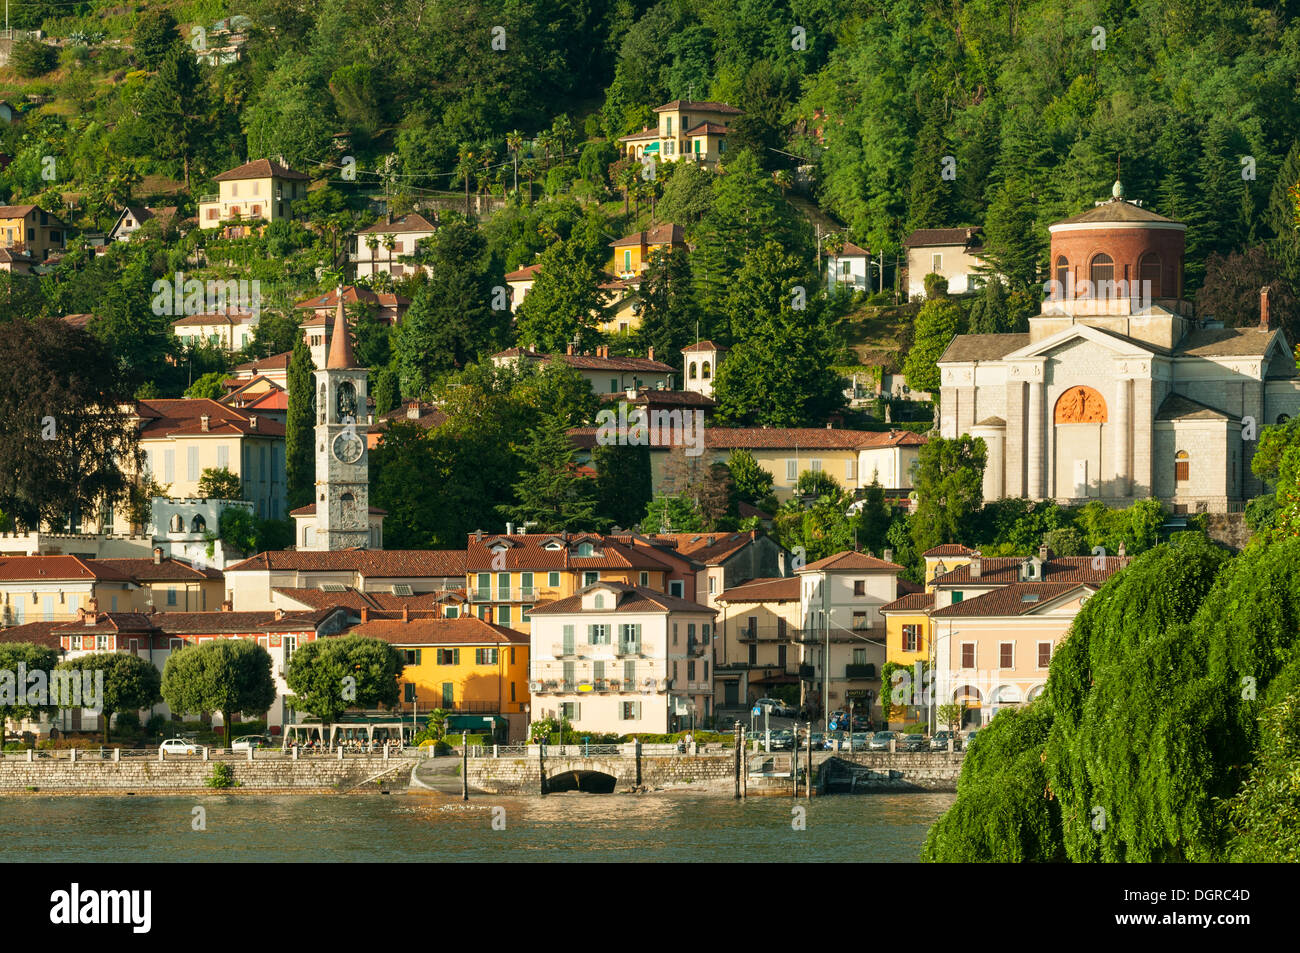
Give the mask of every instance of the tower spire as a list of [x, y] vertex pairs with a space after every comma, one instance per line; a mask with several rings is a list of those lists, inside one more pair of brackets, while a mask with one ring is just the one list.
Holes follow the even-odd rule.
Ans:
[[331, 334], [331, 340], [325, 367], [332, 369], [342, 369], [353, 368], [357, 366], [346, 318], [344, 306], [344, 290], [341, 284], [336, 289], [337, 304]]

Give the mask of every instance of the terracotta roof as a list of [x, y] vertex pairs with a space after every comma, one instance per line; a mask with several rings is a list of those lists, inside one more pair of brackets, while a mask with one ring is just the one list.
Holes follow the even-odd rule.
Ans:
[[224, 578], [222, 571], [213, 568], [205, 569], [197, 569], [185, 561], [169, 557], [156, 564], [152, 558], [109, 558], [89, 559], [84, 562], [91, 566], [102, 566], [140, 582], [189, 581], [220, 580]]
[[711, 340], [705, 340], [683, 347], [681, 352], [686, 353], [700, 351], [713, 351], [724, 352], [729, 351], [729, 348], [715, 343]]
[[[316, 511], [316, 503], [312, 503], [294, 509], [289, 512], [289, 516], [301, 516], [314, 515]], [[368, 506], [368, 513], [375, 515], [387, 515], [387, 511], [373, 506]]]
[[611, 247], [621, 247], [672, 243], [677, 244], [684, 242], [684, 231], [680, 225], [665, 223], [624, 237], [610, 243]]
[[28, 205], [8, 206], [0, 206], [0, 219], [23, 218], [39, 207], [34, 204], [26, 204]]
[[318, 625], [336, 611], [335, 605], [315, 610], [307, 610], [295, 613], [285, 612], [279, 620], [276, 611], [232, 611], [158, 612], [146, 617], [162, 632], [172, 634], [236, 633], [255, 630], [276, 631], [314, 631]]
[[[388, 308], [401, 308], [410, 304], [410, 299], [391, 293], [380, 293], [353, 285], [348, 285], [343, 287], [343, 299], [345, 306], [362, 301]], [[295, 309], [323, 310], [336, 308], [338, 300], [336, 288], [324, 293], [294, 304]]]
[[466, 570], [466, 550], [359, 550], [313, 551], [281, 550], [265, 552], [226, 568], [226, 574], [237, 571], [275, 570], [321, 572], [327, 571], [356, 572], [369, 577], [394, 578], [464, 577]]
[[25, 263], [30, 264], [35, 262], [35, 259], [27, 252], [6, 247], [0, 248], [0, 262], [15, 263]]
[[[465, 568], [466, 572], [520, 570], [527, 571], [625, 569], [664, 571], [671, 568], [645, 547], [637, 547], [619, 542], [613, 537], [587, 533], [534, 534], [484, 535], [481, 541], [470, 535], [467, 545]], [[500, 565], [491, 545], [503, 541], [509, 545], [503, 550], [504, 566]], [[588, 556], [576, 555], [581, 542], [590, 542], [596, 555]], [[560, 548], [548, 549], [547, 543], [561, 543]]]
[[[268, 417], [258, 417], [255, 428], [251, 418], [255, 417], [214, 400], [194, 398], [190, 399], [142, 399], [137, 401], [137, 414], [142, 420], [141, 439], [156, 439], [180, 435], [189, 436], [208, 434], [222, 436], [239, 435], [283, 437], [285, 432], [284, 425]], [[205, 415], [209, 417], [208, 430], [204, 432], [201, 418]]]
[[870, 257], [871, 253], [867, 250], [851, 242], [845, 241], [842, 249], [835, 257]]
[[992, 617], [1018, 616], [1032, 612], [1049, 602], [1076, 591], [1095, 591], [1095, 586], [1077, 582], [1057, 583], [1046, 583], [1032, 582], [1011, 584], [932, 612], [931, 618], [943, 618], [980, 616]]
[[222, 173], [214, 177], [213, 181], [217, 182], [274, 177], [289, 180], [298, 180], [305, 181], [309, 180], [309, 176], [295, 171], [269, 159], [258, 159]]
[[1148, 222], [1178, 224], [1173, 220], [1136, 205], [1129, 201], [1112, 199], [1074, 216], [1056, 222], [1051, 226], [1087, 223], [1095, 223], [1099, 224], [1120, 222], [1125, 223]]
[[995, 361], [1031, 343], [1029, 333], [1004, 333], [1002, 334], [965, 334], [955, 336], [936, 363], [942, 364], [954, 362]]
[[918, 247], [960, 245], [966, 246], [978, 240], [982, 229], [978, 227], [958, 227], [956, 228], [918, 229], [913, 231], [903, 242], [903, 247]]
[[880, 613], [891, 612], [925, 612], [931, 609], [934, 603], [934, 594], [930, 592], [917, 592], [905, 594], [896, 600], [879, 607]]
[[413, 212], [391, 222], [384, 221], [378, 222], [367, 228], [361, 230], [356, 234], [397, 234], [407, 232], [431, 232], [436, 231], [436, 226], [419, 214]]
[[400, 612], [403, 608], [416, 611], [435, 610], [443, 601], [454, 601], [445, 598], [449, 593], [440, 592], [420, 593], [409, 596], [400, 596], [385, 592], [365, 592], [349, 586], [343, 591], [324, 591], [317, 587], [273, 587], [273, 591], [311, 608], [320, 609], [335, 606], [357, 610], [392, 611]]
[[33, 556], [0, 556], [0, 581], [81, 580], [102, 580], [128, 582], [135, 581], [129, 573], [111, 565], [104, 565], [102, 561], [91, 560], [71, 555], [37, 555]]
[[61, 649], [60, 636], [54, 630], [65, 623], [50, 621], [39, 621], [0, 630], [0, 643], [29, 643], [39, 645], [43, 647], [57, 649]]
[[639, 389], [634, 397], [629, 398], [625, 392], [620, 392], [599, 395], [603, 403], [616, 403], [626, 402], [634, 406], [671, 406], [713, 408], [717, 406], [717, 400], [695, 391], [661, 390], [643, 387]]
[[619, 137], [619, 141], [637, 141], [647, 139], [659, 139], [658, 128], [652, 129], [646, 125], [641, 131]]
[[1155, 420], [1215, 420], [1239, 422], [1240, 418], [1199, 402], [1180, 394], [1172, 393], [1160, 404]]
[[92, 314], [69, 314], [60, 319], [71, 327], [79, 329], [85, 329], [95, 316]]
[[258, 319], [250, 312], [226, 312], [224, 313], [210, 313], [191, 315], [172, 322], [172, 327], [187, 326], [203, 326], [234, 325], [248, 323]]
[[411, 417], [410, 402], [380, 416], [369, 431], [384, 431], [393, 423], [406, 422], [415, 424], [427, 430], [439, 427], [447, 421], [448, 415], [435, 405], [420, 401], [416, 401], [416, 417]]
[[519, 281], [533, 279], [541, 268], [541, 264], [535, 263], [529, 265], [523, 266], [513, 271], [508, 273], [504, 276], [507, 281], [515, 280]]
[[670, 541], [678, 552], [706, 565], [719, 565], [755, 541], [759, 535], [756, 530], [742, 532], [722, 533], [698, 533], [652, 534], [649, 538], [654, 541]]
[[699, 110], [733, 114], [740, 114], [742, 110], [725, 103], [709, 101], [694, 101], [677, 99], [658, 107], [653, 111], [658, 112], [673, 110]]
[[[1102, 583], [1128, 562], [1128, 557], [1108, 556], [1104, 557], [1084, 556], [1075, 557], [1049, 556], [1048, 560], [1041, 564], [1043, 583]], [[1019, 583], [1020, 566], [1030, 557], [985, 557], [980, 560], [980, 577], [972, 578], [970, 565], [961, 565], [933, 579], [933, 585], [940, 587], [975, 586], [1003, 586]], [[1099, 558], [1103, 560], [1102, 568], [1093, 568], [1093, 561]]]
[[774, 578], [755, 578], [740, 585], [726, 589], [715, 597], [718, 602], [727, 603], [781, 601], [800, 601], [800, 580], [796, 577]]
[[287, 371], [292, 357], [292, 351], [287, 351], [272, 356], [238, 365], [233, 370], [234, 372], [245, 371], [254, 371], [278, 369], [283, 369]]
[[501, 645], [528, 645], [530, 640], [528, 635], [474, 617], [466, 616], [454, 619], [414, 619], [408, 622], [396, 620], [369, 621], [352, 627], [348, 633], [385, 640], [391, 644], [412, 645], [473, 645], [478, 644]]
[[[909, 431], [861, 431], [819, 428], [741, 428], [709, 427], [704, 430], [704, 447], [717, 450], [740, 449], [796, 449], [800, 451], [831, 450], [859, 450], [893, 446], [922, 446], [926, 441], [926, 436]], [[571, 428], [568, 433], [576, 445], [586, 448], [595, 447], [597, 428]]]
[[895, 563], [879, 559], [866, 553], [852, 552], [845, 551], [808, 564], [802, 569], [795, 572], [843, 571], [866, 572], [899, 572], [905, 568]]
[[948, 543], [934, 547], [922, 553], [922, 557], [939, 557], [968, 556], [973, 554], [975, 550], [958, 543]]
[[61, 637], [66, 635], [126, 632], [141, 632], [146, 633], [158, 631], [152, 616], [141, 612], [99, 612], [95, 614], [93, 623], [86, 621], [89, 615], [82, 619], [67, 621], [60, 624], [53, 631]]
[[[584, 588], [574, 595], [566, 598], [534, 606], [529, 615], [544, 614], [586, 613], [687, 612], [716, 615], [716, 611], [698, 603], [641, 587], [635, 587], [613, 582], [600, 582]], [[597, 589], [613, 591], [615, 595], [615, 603], [611, 608], [583, 610], [582, 605], [582, 594]]]
[[544, 362], [559, 361], [579, 370], [601, 370], [655, 373], [674, 373], [676, 369], [667, 364], [646, 358], [613, 356], [609, 357], [600, 357], [592, 355], [545, 354], [526, 348], [513, 347], [491, 355], [495, 359], [520, 357]]
[[728, 133], [728, 126], [712, 122], [701, 122], [683, 134], [688, 136], [697, 135], [724, 135]]
[[333, 322], [326, 362], [326, 369], [353, 369], [359, 367], [356, 357], [343, 299], [342, 292], [336, 294], [336, 310]]

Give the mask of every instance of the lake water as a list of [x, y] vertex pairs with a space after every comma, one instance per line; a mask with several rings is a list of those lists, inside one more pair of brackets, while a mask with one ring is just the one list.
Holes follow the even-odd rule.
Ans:
[[[909, 862], [917, 860], [928, 828], [952, 803], [955, 794], [911, 793], [821, 797], [810, 801], [785, 798], [752, 798], [746, 801], [689, 794], [635, 796], [570, 793], [531, 798], [480, 796], [467, 803], [438, 794], [331, 796], [258, 796], [213, 794], [193, 797], [25, 797], [0, 799], [0, 862], [361, 862], [365, 861], [652, 862]], [[806, 830], [792, 830], [793, 806], [806, 807]], [[194, 831], [194, 807], [204, 808], [206, 831]], [[495, 815], [506, 829], [493, 830], [493, 808], [503, 808]]]

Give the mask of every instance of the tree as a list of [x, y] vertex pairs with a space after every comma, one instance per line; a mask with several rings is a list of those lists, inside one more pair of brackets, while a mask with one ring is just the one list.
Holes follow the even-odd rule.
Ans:
[[678, 247], [669, 252], [659, 249], [652, 253], [649, 264], [641, 280], [639, 299], [641, 323], [637, 332], [642, 349], [654, 348], [656, 354], [675, 361], [682, 348], [694, 341], [701, 315], [695, 303], [693, 282], [688, 250]]
[[982, 438], [973, 438], [968, 435], [947, 439], [932, 435], [920, 449], [916, 486], [918, 502], [911, 524], [911, 534], [916, 550], [923, 552], [940, 544], [960, 541], [967, 522], [979, 509], [982, 503], [982, 481], [987, 458], [987, 448]]
[[730, 452], [727, 462], [736, 499], [762, 508], [775, 507], [775, 500], [772, 491], [774, 480], [773, 474], [761, 467], [751, 452], [744, 449], [737, 449]]
[[33, 79], [49, 73], [57, 64], [57, 49], [31, 36], [23, 36], [14, 40], [11, 51], [9, 63], [19, 76], [26, 79]]
[[133, 36], [133, 49], [136, 60], [142, 68], [150, 70], [158, 69], [175, 47], [183, 45], [176, 20], [169, 10], [149, 11], [142, 15], [136, 26]]
[[652, 488], [650, 450], [648, 446], [599, 445], [593, 449], [592, 464], [597, 472], [596, 482], [597, 512], [601, 518], [620, 528], [633, 528], [641, 519], [653, 495]]
[[100, 652], [61, 661], [56, 669], [67, 672], [89, 674], [97, 683], [101, 676], [103, 687], [99, 706], [103, 729], [103, 740], [106, 745], [111, 740], [111, 721], [114, 714], [149, 708], [161, 700], [160, 687], [161, 676], [152, 662], [133, 653], [121, 652]]
[[185, 398], [218, 400], [227, 393], [223, 383], [230, 374], [223, 371], [213, 371], [203, 375], [187, 388], [184, 394]]
[[940, 387], [940, 376], [937, 361], [966, 322], [960, 305], [954, 299], [943, 296], [926, 300], [915, 318], [915, 338], [904, 362], [904, 373], [910, 390], [933, 393], [937, 398]]
[[53, 318], [9, 323], [0, 342], [0, 461], [21, 461], [21, 466], [0, 466], [0, 510], [27, 527], [38, 528], [42, 522], [78, 526], [86, 513], [92, 512], [103, 502], [120, 500], [128, 493], [131, 472], [139, 472], [142, 460], [137, 429], [126, 406], [131, 399], [130, 382], [108, 348], [88, 334]]
[[823, 470], [804, 470], [799, 475], [795, 489], [796, 495], [819, 498], [825, 496], [838, 498], [844, 493], [843, 488], [837, 480], [829, 473]]
[[990, 203], [984, 225], [984, 257], [992, 271], [1006, 277], [1012, 289], [1033, 290], [1038, 284], [1047, 256], [1047, 245], [1044, 233], [1036, 219], [1035, 209], [1039, 206], [1031, 187], [1022, 177], [1011, 176], [997, 189]]
[[1196, 294], [1197, 313], [1216, 318], [1227, 327], [1254, 327], [1260, 322], [1260, 290], [1266, 286], [1271, 289], [1270, 320], [1283, 329], [1292, 341], [1300, 330], [1300, 304], [1294, 287], [1288, 279], [1282, 276], [1282, 267], [1269, 253], [1265, 245], [1257, 245], [1241, 251], [1233, 251], [1225, 255], [1211, 253], [1205, 267], [1205, 276], [1201, 287]]
[[204, 468], [198, 484], [198, 492], [207, 499], [226, 500], [242, 500], [242, 479], [227, 468]]
[[959, 730], [966, 708], [965, 704], [955, 703], [947, 703], [937, 707], [936, 712], [937, 723], [945, 726], [952, 732]]
[[441, 226], [434, 237], [427, 261], [433, 268], [429, 281], [420, 289], [393, 337], [394, 364], [406, 394], [424, 393], [441, 373], [465, 368], [471, 362], [507, 344], [511, 317], [504, 291], [504, 279], [480, 231], [464, 221], [452, 221]]
[[288, 391], [287, 398], [288, 406], [285, 432], [286, 454], [286, 482], [291, 508], [311, 503], [315, 481], [314, 446], [315, 409], [314, 366], [310, 349], [302, 335], [297, 335], [287, 374]]
[[356, 634], [316, 640], [299, 647], [290, 661], [285, 680], [293, 694], [287, 701], [292, 709], [316, 716], [326, 725], [332, 724], [349, 708], [373, 709], [381, 706], [392, 708], [400, 702], [398, 679], [405, 665], [398, 650], [385, 641]]
[[[299, 322], [293, 317], [284, 313], [273, 311], [263, 313], [254, 329], [252, 340], [246, 347], [245, 356], [250, 360], [257, 360], [293, 350], [297, 342], [303, 335]], [[318, 190], [314, 195], [326, 190]]]
[[694, 500], [683, 495], [663, 495], [655, 497], [647, 506], [645, 515], [641, 523], [641, 532], [646, 533], [670, 533], [702, 531], [706, 529], [706, 522]]
[[1240, 862], [1300, 862], [1300, 781], [1295, 768], [1300, 761], [1300, 692], [1293, 691], [1262, 715], [1262, 737], [1252, 769], [1230, 806], [1235, 839], [1231, 859]]
[[515, 503], [496, 507], [502, 517], [518, 523], [536, 523], [539, 533], [599, 529], [605, 523], [597, 514], [596, 482], [578, 472], [574, 459], [575, 449], [567, 433], [568, 422], [555, 415], [548, 415], [530, 432], [527, 443], [521, 450], [522, 476], [513, 486]]
[[917, 137], [913, 158], [909, 192], [908, 213], [910, 228], [948, 228], [957, 225], [957, 193], [954, 161], [951, 167], [955, 173], [945, 177], [946, 162], [955, 150], [948, 138], [949, 120], [943, 113], [943, 101], [935, 97], [927, 97], [930, 104]]
[[44, 700], [33, 696], [27, 685], [18, 683], [16, 674], [20, 665], [30, 672], [44, 672], [47, 678], [55, 670], [59, 654], [53, 649], [31, 643], [9, 642], [0, 644], [0, 739], [5, 738], [6, 726], [9, 721], [20, 721], [35, 718], [42, 714], [51, 714], [57, 710], [56, 700], [47, 695]]
[[516, 312], [516, 325], [520, 343], [545, 352], [563, 352], [571, 341], [577, 341], [579, 348], [585, 343], [599, 340], [598, 322], [604, 319], [608, 307], [605, 293], [601, 288], [604, 278], [598, 268], [590, 262], [578, 237], [554, 244], [542, 253], [534, 285]]
[[[265, 713], [275, 700], [277, 692], [272, 676], [272, 658], [265, 648], [248, 639], [222, 639], [183, 648], [170, 654], [164, 666], [161, 689], [163, 698], [174, 712], [185, 714], [221, 713], [227, 745], [232, 739], [233, 713]], [[298, 650], [303, 651], [321, 643], [309, 642]], [[298, 661], [296, 652], [289, 669]]]
[[373, 388], [376, 416], [381, 416], [397, 408], [401, 398], [398, 373], [390, 366], [382, 368], [377, 374]]
[[148, 136], [152, 137], [155, 154], [182, 162], [186, 190], [190, 187], [191, 164], [195, 156], [209, 139], [211, 131], [207, 88], [192, 50], [183, 44], [176, 44], [168, 51], [158, 67], [158, 72], [144, 87], [138, 102], [138, 112]]

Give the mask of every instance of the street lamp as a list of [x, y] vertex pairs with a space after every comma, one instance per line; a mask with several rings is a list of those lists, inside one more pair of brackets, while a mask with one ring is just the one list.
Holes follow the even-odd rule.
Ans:
[[937, 723], [938, 669], [937, 661], [939, 640], [943, 638], [951, 638], [954, 632], [950, 621], [948, 633], [938, 633], [931, 639], [931, 653], [932, 679], [930, 703], [928, 706], [929, 714], [927, 721], [930, 726], [930, 734], [934, 734], [937, 727]]

